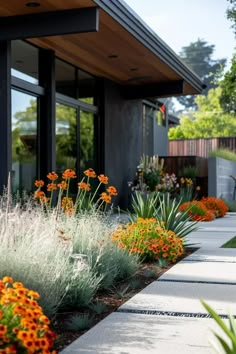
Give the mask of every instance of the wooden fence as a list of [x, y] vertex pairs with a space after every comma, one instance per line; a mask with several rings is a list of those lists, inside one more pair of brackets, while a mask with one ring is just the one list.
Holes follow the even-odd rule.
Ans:
[[220, 148], [226, 148], [236, 152], [236, 137], [228, 137], [226, 138], [217, 138], [197, 139], [179, 140], [175, 140], [169, 141], [169, 156], [189, 156], [208, 157], [209, 153], [213, 150]]

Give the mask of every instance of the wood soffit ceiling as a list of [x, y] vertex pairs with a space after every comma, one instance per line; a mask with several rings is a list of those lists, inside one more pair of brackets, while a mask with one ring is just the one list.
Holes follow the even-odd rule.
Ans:
[[[99, 12], [99, 32], [49, 37], [35, 38], [29, 39], [30, 42], [41, 47], [55, 50], [57, 56], [99, 77], [105, 77], [123, 85], [134, 85], [136, 86], [171, 81], [177, 81], [182, 79], [179, 75], [152, 52], [144, 46], [116, 21], [101, 9]], [[34, 0], [40, 3], [40, 7], [26, 7], [26, 3], [31, 0], [12, 0], [10, 1], [0, 0], [0, 16], [10, 16], [52, 11], [86, 7], [93, 7], [97, 5], [91, 0]], [[185, 86], [189, 94], [196, 93], [190, 84]]]

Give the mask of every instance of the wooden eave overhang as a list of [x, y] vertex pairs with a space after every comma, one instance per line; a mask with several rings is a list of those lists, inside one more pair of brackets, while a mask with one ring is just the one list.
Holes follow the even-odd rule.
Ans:
[[[57, 56], [87, 71], [96, 76], [109, 79], [121, 85], [124, 95], [129, 98], [164, 97], [201, 93], [204, 86], [202, 82], [158, 36], [155, 32], [150, 29], [132, 10], [123, 0], [36, 0], [41, 6], [33, 8], [26, 6], [27, 0], [13, 0], [5, 2], [0, 2], [0, 15], [6, 24], [16, 23], [11, 39], [19, 38], [21, 16], [31, 15], [32, 19], [38, 14], [37, 21], [43, 16], [52, 16], [52, 22], [65, 17], [66, 21], [61, 20], [61, 24], [56, 33], [48, 26], [50, 33], [44, 30], [41, 36], [39, 24], [39, 30], [33, 37], [26, 33], [24, 38], [32, 43], [41, 47], [54, 50]], [[71, 16], [71, 20], [75, 22], [70, 24], [70, 14], [76, 13], [80, 14], [80, 8], [85, 10], [91, 8], [97, 8], [96, 12], [95, 25], [85, 31], [78, 18]], [[1, 20], [0, 27], [1, 39], [4, 39], [4, 32], [7, 38], [7, 26], [1, 30]], [[90, 16], [89, 20], [93, 21], [93, 16], [89, 10]], [[18, 37], [14, 38], [14, 31], [18, 33]], [[63, 11], [68, 16], [63, 17]], [[10, 21], [5, 20], [6, 15]]]

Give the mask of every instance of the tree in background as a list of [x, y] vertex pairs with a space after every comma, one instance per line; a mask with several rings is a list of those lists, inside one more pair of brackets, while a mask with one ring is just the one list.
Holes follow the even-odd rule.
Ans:
[[227, 14], [228, 20], [229, 18], [232, 22], [233, 20], [233, 25], [232, 25], [234, 29], [236, 35], [236, 0], [228, 0], [231, 5], [233, 5], [227, 10]]
[[230, 69], [226, 72], [222, 81], [220, 85], [221, 85], [222, 91], [221, 100], [221, 104], [224, 111], [227, 112], [236, 113], [236, 54], [234, 54], [231, 64], [231, 65]]
[[[205, 41], [199, 38], [196, 42], [192, 42], [187, 46], [183, 47], [179, 54], [184, 63], [188, 65], [202, 80], [208, 87], [203, 91], [203, 95], [207, 95], [209, 90], [217, 86], [217, 84], [214, 80], [214, 78], [220, 70], [224, 67], [226, 63], [226, 59], [222, 59], [214, 60], [212, 58], [214, 52], [215, 46], [209, 44]], [[183, 96], [178, 98], [179, 103], [185, 107], [185, 110], [195, 110], [197, 107], [195, 101], [196, 96], [193, 95], [189, 96]]]
[[180, 121], [180, 125], [175, 128], [169, 128], [169, 140], [182, 139], [207, 138], [212, 137], [223, 137], [236, 136], [236, 121], [235, 117], [231, 114], [222, 112], [222, 108], [220, 102], [221, 97], [222, 93], [222, 89], [219, 87], [208, 90], [209, 91], [206, 97], [202, 95], [195, 98], [195, 102], [197, 107], [197, 110], [181, 116]]
[[[225, 74], [223, 79], [221, 83], [222, 90], [221, 103], [223, 109], [227, 112], [232, 112], [236, 113], [236, 53], [235, 53], [232, 59], [230, 68]], [[233, 20], [233, 27], [236, 35], [236, 0], [228, 0], [231, 4], [232, 5], [227, 11], [227, 16], [232, 22]]]

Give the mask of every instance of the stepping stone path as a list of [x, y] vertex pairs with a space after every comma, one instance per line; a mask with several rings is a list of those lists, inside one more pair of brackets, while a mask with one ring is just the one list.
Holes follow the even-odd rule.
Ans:
[[223, 218], [207, 223], [200, 223], [200, 229], [188, 235], [189, 243], [197, 243], [198, 250], [171, 268], [156, 281], [152, 283], [124, 304], [114, 313], [110, 315], [62, 351], [63, 354], [71, 354], [75, 353], [88, 354], [214, 354], [215, 352], [210, 342], [218, 343], [214, 336], [213, 331], [222, 335], [222, 331], [215, 322], [210, 318], [201, 304], [199, 299], [204, 299], [225, 319], [229, 313], [236, 316], [236, 249], [228, 249], [220, 248], [223, 244], [236, 235], [236, 215], [230, 213]]

